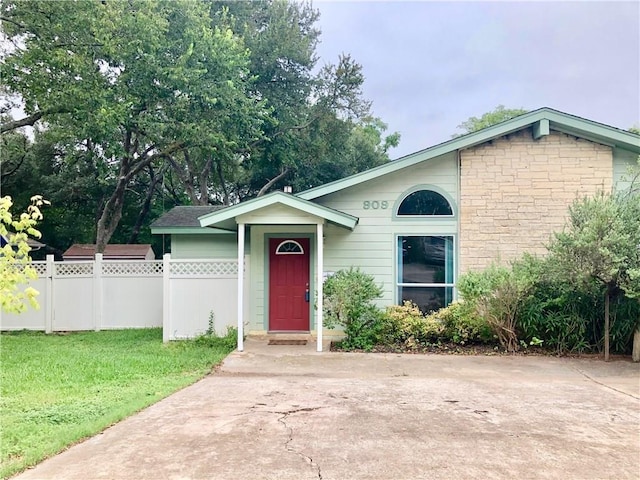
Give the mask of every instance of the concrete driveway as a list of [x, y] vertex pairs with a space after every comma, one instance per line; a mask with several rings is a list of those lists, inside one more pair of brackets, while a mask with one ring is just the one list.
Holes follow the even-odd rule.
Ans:
[[525, 357], [315, 353], [314, 346], [267, 346], [265, 341], [249, 339], [244, 353], [233, 353], [218, 372], [26, 472], [19, 479], [360, 479], [640, 479], [640, 365], [621, 360], [606, 364], [599, 360]]

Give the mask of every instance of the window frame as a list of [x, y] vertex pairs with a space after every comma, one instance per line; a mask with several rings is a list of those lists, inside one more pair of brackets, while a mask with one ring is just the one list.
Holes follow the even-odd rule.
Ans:
[[[451, 220], [457, 218], [457, 206], [454, 200], [450, 194], [442, 188], [435, 185], [425, 184], [419, 184], [421, 185], [416, 185], [405, 191], [398, 197], [393, 207], [393, 220], [406, 221], [414, 221]], [[399, 208], [406, 198], [415, 193], [423, 190], [435, 192], [440, 195], [449, 203], [452, 213], [449, 215], [399, 215], [398, 212]]]
[[[457, 290], [456, 286], [457, 278], [457, 234], [451, 233], [396, 233], [394, 236], [394, 248], [395, 252], [394, 263], [394, 294], [395, 304], [401, 305], [402, 301], [402, 297], [400, 294], [400, 288], [408, 287], [431, 288], [451, 288], [451, 303], [457, 299]], [[406, 283], [401, 281], [401, 258], [400, 239], [406, 237], [442, 237], [451, 239], [452, 257], [452, 278], [450, 282], [436, 283]]]
[[[288, 239], [286, 239], [279, 243], [275, 250], [275, 255], [303, 255], [305, 254], [304, 249], [300, 243], [294, 240]], [[280, 249], [287, 243], [291, 243], [296, 245], [300, 250], [298, 251], [288, 251], [284, 252], [283, 250], [281, 253]]]

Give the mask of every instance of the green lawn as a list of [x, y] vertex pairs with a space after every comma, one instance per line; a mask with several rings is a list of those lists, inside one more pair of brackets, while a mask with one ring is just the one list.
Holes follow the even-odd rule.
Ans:
[[5, 478], [60, 451], [69, 445], [91, 435], [170, 394], [204, 376], [235, 347], [233, 332], [225, 338], [203, 337], [199, 340], [175, 342], [163, 345], [161, 328], [46, 335], [34, 332], [4, 333], [0, 336], [0, 376], [1, 384], [0, 407], [0, 478]]

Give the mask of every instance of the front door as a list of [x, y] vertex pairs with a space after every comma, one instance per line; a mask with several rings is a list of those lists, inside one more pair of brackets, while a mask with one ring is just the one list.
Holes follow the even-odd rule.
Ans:
[[309, 248], [310, 242], [309, 238], [294, 238], [290, 239], [272, 238], [269, 241], [269, 331], [310, 331], [309, 318], [310, 308], [309, 299], [310, 263]]

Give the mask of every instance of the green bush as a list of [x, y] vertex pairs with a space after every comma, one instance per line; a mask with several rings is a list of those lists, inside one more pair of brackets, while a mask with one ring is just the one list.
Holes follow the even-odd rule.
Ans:
[[471, 302], [454, 302], [447, 307], [440, 310], [429, 315], [441, 323], [443, 328], [443, 335], [447, 340], [460, 345], [484, 343], [490, 343], [495, 341], [495, 337], [489, 324], [483, 317], [479, 316]]
[[403, 305], [393, 305], [387, 307], [382, 319], [381, 342], [388, 346], [399, 346], [410, 349], [414, 349], [422, 345], [438, 342], [442, 336], [444, 328], [443, 323], [430, 316], [426, 317], [415, 304], [410, 301], [405, 301]]
[[488, 268], [479, 272], [469, 272], [460, 277], [458, 284], [458, 288], [465, 302], [470, 305], [471, 312], [485, 321], [490, 327], [502, 346], [509, 352], [517, 351], [520, 346], [518, 335], [518, 324], [519, 312], [529, 295], [534, 285], [537, 273], [531, 269], [531, 265], [526, 261], [512, 263], [510, 267], [493, 264]]
[[381, 329], [381, 313], [378, 307], [373, 304], [373, 300], [382, 296], [382, 288], [375, 284], [373, 276], [366, 274], [359, 269], [353, 267], [346, 270], [340, 270], [326, 280], [323, 289], [324, 302], [323, 309], [325, 325], [329, 328], [340, 326], [344, 329], [345, 337], [341, 344], [342, 348], [371, 350], [378, 342]]

